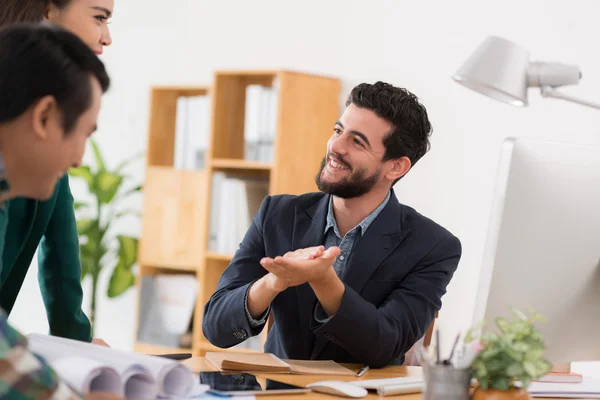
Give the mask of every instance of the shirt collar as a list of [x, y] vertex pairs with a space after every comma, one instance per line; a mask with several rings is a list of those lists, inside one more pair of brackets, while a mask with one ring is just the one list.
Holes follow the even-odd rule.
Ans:
[[[350, 232], [358, 228], [359, 233], [363, 236], [370, 225], [375, 219], [387, 204], [391, 197], [391, 189], [382, 203], [366, 217], [356, 226], [350, 231]], [[341, 237], [334, 214], [333, 205], [333, 196], [330, 196], [326, 221], [325, 232], [326, 234], [329, 229], [333, 228], [336, 235], [341, 238]]]

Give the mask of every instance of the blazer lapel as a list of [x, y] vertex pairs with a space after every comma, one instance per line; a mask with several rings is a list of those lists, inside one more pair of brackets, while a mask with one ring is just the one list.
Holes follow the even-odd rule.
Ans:
[[388, 204], [381, 212], [379, 216], [374, 220], [365, 233], [355, 244], [345, 269], [342, 276], [342, 280], [350, 287], [358, 293], [360, 293], [365, 284], [380, 265], [396, 248], [411, 231], [408, 229], [402, 229], [401, 225], [402, 213], [401, 206], [393, 194]]
[[[293, 250], [321, 245], [324, 243], [324, 232], [329, 201], [330, 196], [326, 195], [311, 204], [298, 204], [296, 208], [292, 239]], [[305, 354], [310, 354], [314, 340], [314, 335], [310, 329], [310, 318], [312, 318], [313, 307], [316, 301], [316, 298], [308, 283], [302, 285], [296, 286], [297, 304], [298, 304], [300, 325], [302, 332], [303, 342], [305, 345]]]
[[[341, 278], [344, 283], [355, 291], [359, 293], [372, 275], [385, 259], [402, 241], [411, 231], [401, 227], [402, 209], [400, 204], [392, 191], [392, 195], [388, 203], [381, 212], [371, 224], [362, 238], [358, 238], [352, 249], [351, 255], [342, 274]], [[329, 342], [326, 338], [319, 337], [316, 342], [311, 355], [311, 359], [316, 359]]]

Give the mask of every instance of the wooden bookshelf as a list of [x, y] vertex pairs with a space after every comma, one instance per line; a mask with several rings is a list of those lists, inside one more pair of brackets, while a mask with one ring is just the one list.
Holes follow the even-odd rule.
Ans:
[[[233, 254], [209, 251], [213, 173], [224, 172], [244, 176], [268, 179], [268, 194], [299, 194], [317, 190], [314, 180], [335, 122], [339, 116], [340, 104], [340, 81], [336, 78], [282, 70], [264, 71], [215, 71], [211, 87], [153, 87], [151, 103], [142, 233], [140, 238], [139, 255], [140, 273], [138, 277], [138, 286], [142, 275], [161, 273], [195, 273], [198, 281], [198, 295], [193, 321], [192, 354], [199, 355], [219, 349], [209, 343], [202, 333], [202, 316], [204, 306], [215, 290], [220, 277], [231, 261]], [[177, 97], [208, 94], [210, 98], [210, 135], [205, 168], [201, 170], [182, 171], [173, 169]], [[250, 84], [271, 87], [275, 84], [277, 96], [275, 136], [273, 146], [273, 156], [270, 162], [245, 160], [245, 140], [246, 89]], [[136, 328], [136, 350], [149, 353], [170, 352], [177, 350], [138, 342]], [[234, 348], [227, 351], [250, 351], [242, 348]]]

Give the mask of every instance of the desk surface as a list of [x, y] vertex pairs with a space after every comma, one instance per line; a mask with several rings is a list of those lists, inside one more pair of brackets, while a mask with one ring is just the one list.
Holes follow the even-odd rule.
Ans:
[[[422, 375], [421, 367], [401, 366], [391, 366], [380, 369], [371, 369], [360, 378], [345, 376], [328, 376], [273, 374], [255, 374], [258, 380], [270, 379], [299, 386], [304, 386], [310, 383], [322, 380], [331, 379], [348, 381], [372, 379], [388, 378], [404, 376], [418, 376]], [[214, 371], [219, 371], [212, 364], [206, 361], [204, 357], [195, 357], [181, 362], [190, 368], [194, 373]], [[422, 396], [420, 393], [407, 395], [387, 396], [384, 399], [420, 400]], [[331, 399], [340, 397], [323, 394], [311, 393], [310, 399]], [[277, 396], [278, 399], [291, 400], [300, 400], [304, 395]], [[365, 399], [383, 399], [374, 393], [370, 393]], [[357, 372], [361, 366], [344, 364], [345, 366]], [[537, 398], [535, 400], [556, 400], [556, 398], [551, 399]], [[260, 385], [265, 385], [263, 381]], [[265, 400], [270, 397], [264, 397]]]

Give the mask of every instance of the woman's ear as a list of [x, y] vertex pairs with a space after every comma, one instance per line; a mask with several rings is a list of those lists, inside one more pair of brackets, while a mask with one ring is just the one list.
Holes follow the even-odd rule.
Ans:
[[411, 162], [409, 158], [405, 156], [398, 159], [388, 160], [391, 164], [391, 168], [389, 170], [386, 174], [386, 178], [392, 181], [399, 179], [405, 175], [410, 170], [411, 166]]
[[50, 0], [48, 0], [44, 16], [44, 20], [49, 21], [55, 20], [58, 16], [59, 10], [54, 3]]

